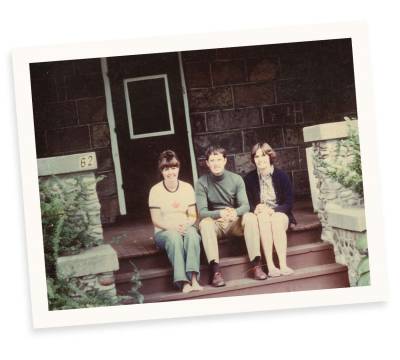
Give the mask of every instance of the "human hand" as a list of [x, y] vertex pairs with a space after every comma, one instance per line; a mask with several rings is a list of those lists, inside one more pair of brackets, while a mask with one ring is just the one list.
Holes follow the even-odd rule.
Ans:
[[228, 219], [231, 221], [235, 221], [238, 217], [236, 210], [237, 209], [231, 208], [227, 208], [228, 215]]
[[268, 208], [266, 205], [266, 204], [261, 203], [257, 205], [254, 211], [254, 214], [257, 215], [258, 215], [264, 212], [267, 212]]
[[177, 228], [176, 229], [182, 236], [184, 235], [187, 229], [187, 228], [186, 224], [178, 224]]
[[223, 221], [234, 221], [236, 220], [238, 216], [236, 210], [232, 208], [225, 208], [220, 211], [220, 215]]
[[267, 207], [267, 211], [268, 215], [273, 215], [275, 213], [274, 209]]

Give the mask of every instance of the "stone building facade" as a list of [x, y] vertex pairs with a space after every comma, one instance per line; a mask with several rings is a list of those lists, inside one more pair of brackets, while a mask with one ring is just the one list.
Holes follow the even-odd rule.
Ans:
[[[249, 156], [251, 146], [257, 141], [267, 141], [276, 149], [279, 157], [278, 166], [290, 173], [297, 198], [310, 195], [302, 128], [307, 125], [341, 120], [345, 116], [356, 115], [356, 107], [351, 39], [339, 39], [313, 42], [190, 51], [182, 52], [183, 67], [188, 96], [192, 138], [199, 175], [204, 172], [204, 150], [210, 144], [218, 143], [228, 150], [228, 168], [244, 175], [252, 168]], [[104, 175], [105, 179], [98, 183], [97, 189], [101, 205], [101, 223], [113, 222], [119, 213], [116, 179], [111, 149], [110, 132], [108, 124], [105, 91], [100, 59], [74, 60], [31, 64], [31, 78], [37, 157], [40, 158], [94, 151], [98, 162], [96, 176]]]

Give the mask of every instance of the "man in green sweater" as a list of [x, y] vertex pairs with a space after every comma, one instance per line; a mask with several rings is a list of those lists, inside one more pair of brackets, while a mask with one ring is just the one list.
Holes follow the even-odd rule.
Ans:
[[212, 285], [217, 287], [226, 285], [219, 267], [218, 238], [229, 235], [240, 236], [244, 236], [249, 257], [251, 261], [251, 272], [256, 280], [265, 280], [267, 276], [261, 267], [260, 237], [257, 218], [254, 214], [249, 212], [249, 205], [243, 179], [239, 175], [224, 169], [227, 161], [225, 148], [210, 146], [206, 152], [206, 163], [210, 171], [207, 175], [200, 177], [195, 187], [196, 193], [196, 202], [200, 218], [200, 222], [199, 226], [203, 244], [210, 267], [211, 275], [210, 279]]

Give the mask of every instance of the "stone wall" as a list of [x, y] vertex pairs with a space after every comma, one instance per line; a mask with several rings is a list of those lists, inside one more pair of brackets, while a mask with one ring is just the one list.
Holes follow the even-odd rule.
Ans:
[[357, 244], [367, 238], [363, 196], [358, 193], [341, 185], [330, 176], [327, 172], [326, 164], [339, 164], [346, 166], [352, 162], [354, 155], [347, 147], [339, 146], [340, 142], [349, 135], [349, 125], [357, 130], [357, 121], [347, 122], [343, 121], [334, 123], [318, 125], [304, 128], [304, 138], [306, 142], [312, 142], [312, 151], [313, 155], [311, 167], [315, 178], [317, 200], [315, 204], [322, 227], [321, 239], [333, 244], [336, 262], [348, 266], [350, 286], [356, 286], [364, 272], [360, 272], [360, 263], [368, 263], [368, 255], [367, 246], [360, 248]]
[[70, 278], [77, 279], [80, 287], [82, 291], [88, 291], [97, 290], [107, 294], [109, 296], [114, 297], [116, 302], [118, 301], [116, 292], [114, 272], [119, 269], [119, 265], [117, 255], [110, 245], [102, 245], [84, 251], [76, 255], [65, 256], [57, 258], [57, 276], [64, 278]]
[[228, 168], [243, 175], [254, 168], [250, 160], [251, 145], [259, 141], [266, 141], [277, 150], [279, 158], [277, 165], [289, 173], [293, 181], [295, 193], [298, 197], [310, 194], [309, 188], [306, 159], [302, 130], [303, 126], [324, 122], [338, 121], [345, 115], [356, 115], [356, 107], [351, 39], [335, 40], [234, 48], [226, 48], [183, 52], [185, 78], [188, 90], [190, 113], [195, 151], [200, 175], [206, 171], [204, 156], [205, 149], [211, 144], [220, 144], [228, 150]]
[[95, 151], [98, 162], [96, 176], [104, 175], [105, 179], [99, 183], [97, 189], [101, 204], [101, 218], [103, 223], [112, 222], [119, 213], [115, 175], [111, 150], [109, 130], [106, 114], [106, 105], [103, 80], [101, 70], [100, 59], [84, 59], [86, 60], [62, 61], [30, 64], [32, 95], [35, 130], [37, 158], [65, 155], [88, 151]]
[[[109, 244], [104, 244], [103, 231], [100, 213], [100, 204], [96, 188], [97, 181], [103, 181], [95, 176], [95, 171], [97, 167], [97, 160], [94, 152], [38, 159], [38, 168], [41, 193], [41, 201], [52, 199], [57, 202], [57, 207], [60, 213], [57, 218], [63, 217], [60, 240], [58, 244], [45, 244], [46, 251], [55, 251], [57, 255], [56, 264], [56, 275], [60, 278], [66, 278], [83, 292], [94, 290], [99, 290], [117, 301], [115, 284], [114, 271], [119, 269], [118, 257], [114, 249]], [[53, 228], [57, 228], [58, 220], [51, 224]], [[44, 220], [50, 221], [50, 217], [46, 220], [42, 212], [42, 220], [44, 225]], [[46, 247], [51, 245], [51, 249]]]

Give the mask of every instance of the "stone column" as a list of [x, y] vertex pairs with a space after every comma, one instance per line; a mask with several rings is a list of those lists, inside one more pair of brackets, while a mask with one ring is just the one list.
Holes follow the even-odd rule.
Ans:
[[69, 199], [73, 195], [77, 194], [79, 198], [79, 208], [74, 207], [65, 209], [65, 221], [73, 224], [74, 230], [79, 236], [80, 244], [78, 249], [66, 249], [74, 251], [59, 255], [56, 266], [57, 277], [68, 278], [75, 278], [79, 280], [79, 284], [84, 286], [83, 291], [87, 291], [96, 289], [106, 292], [115, 298], [116, 292], [113, 272], [119, 269], [118, 258], [114, 249], [109, 245], [104, 244], [103, 231], [100, 214], [100, 204], [96, 189], [97, 180], [94, 172], [97, 168], [96, 154], [92, 152], [79, 154], [39, 159], [38, 160], [39, 181], [46, 186], [60, 199]]
[[355, 287], [360, 277], [358, 267], [367, 253], [366, 249], [358, 251], [356, 244], [359, 239], [366, 236], [364, 205], [363, 197], [354, 191], [343, 186], [329, 175], [326, 164], [339, 164], [345, 167], [353, 161], [354, 156], [349, 149], [343, 146], [339, 146], [341, 142], [349, 136], [350, 131], [349, 126], [357, 130], [357, 121], [353, 120], [312, 126], [303, 128], [304, 142], [312, 142], [312, 155], [307, 158], [309, 168], [311, 168], [315, 177], [315, 188], [313, 192], [318, 195], [315, 204], [322, 227], [321, 239], [333, 243], [336, 262], [348, 266], [350, 284]]

